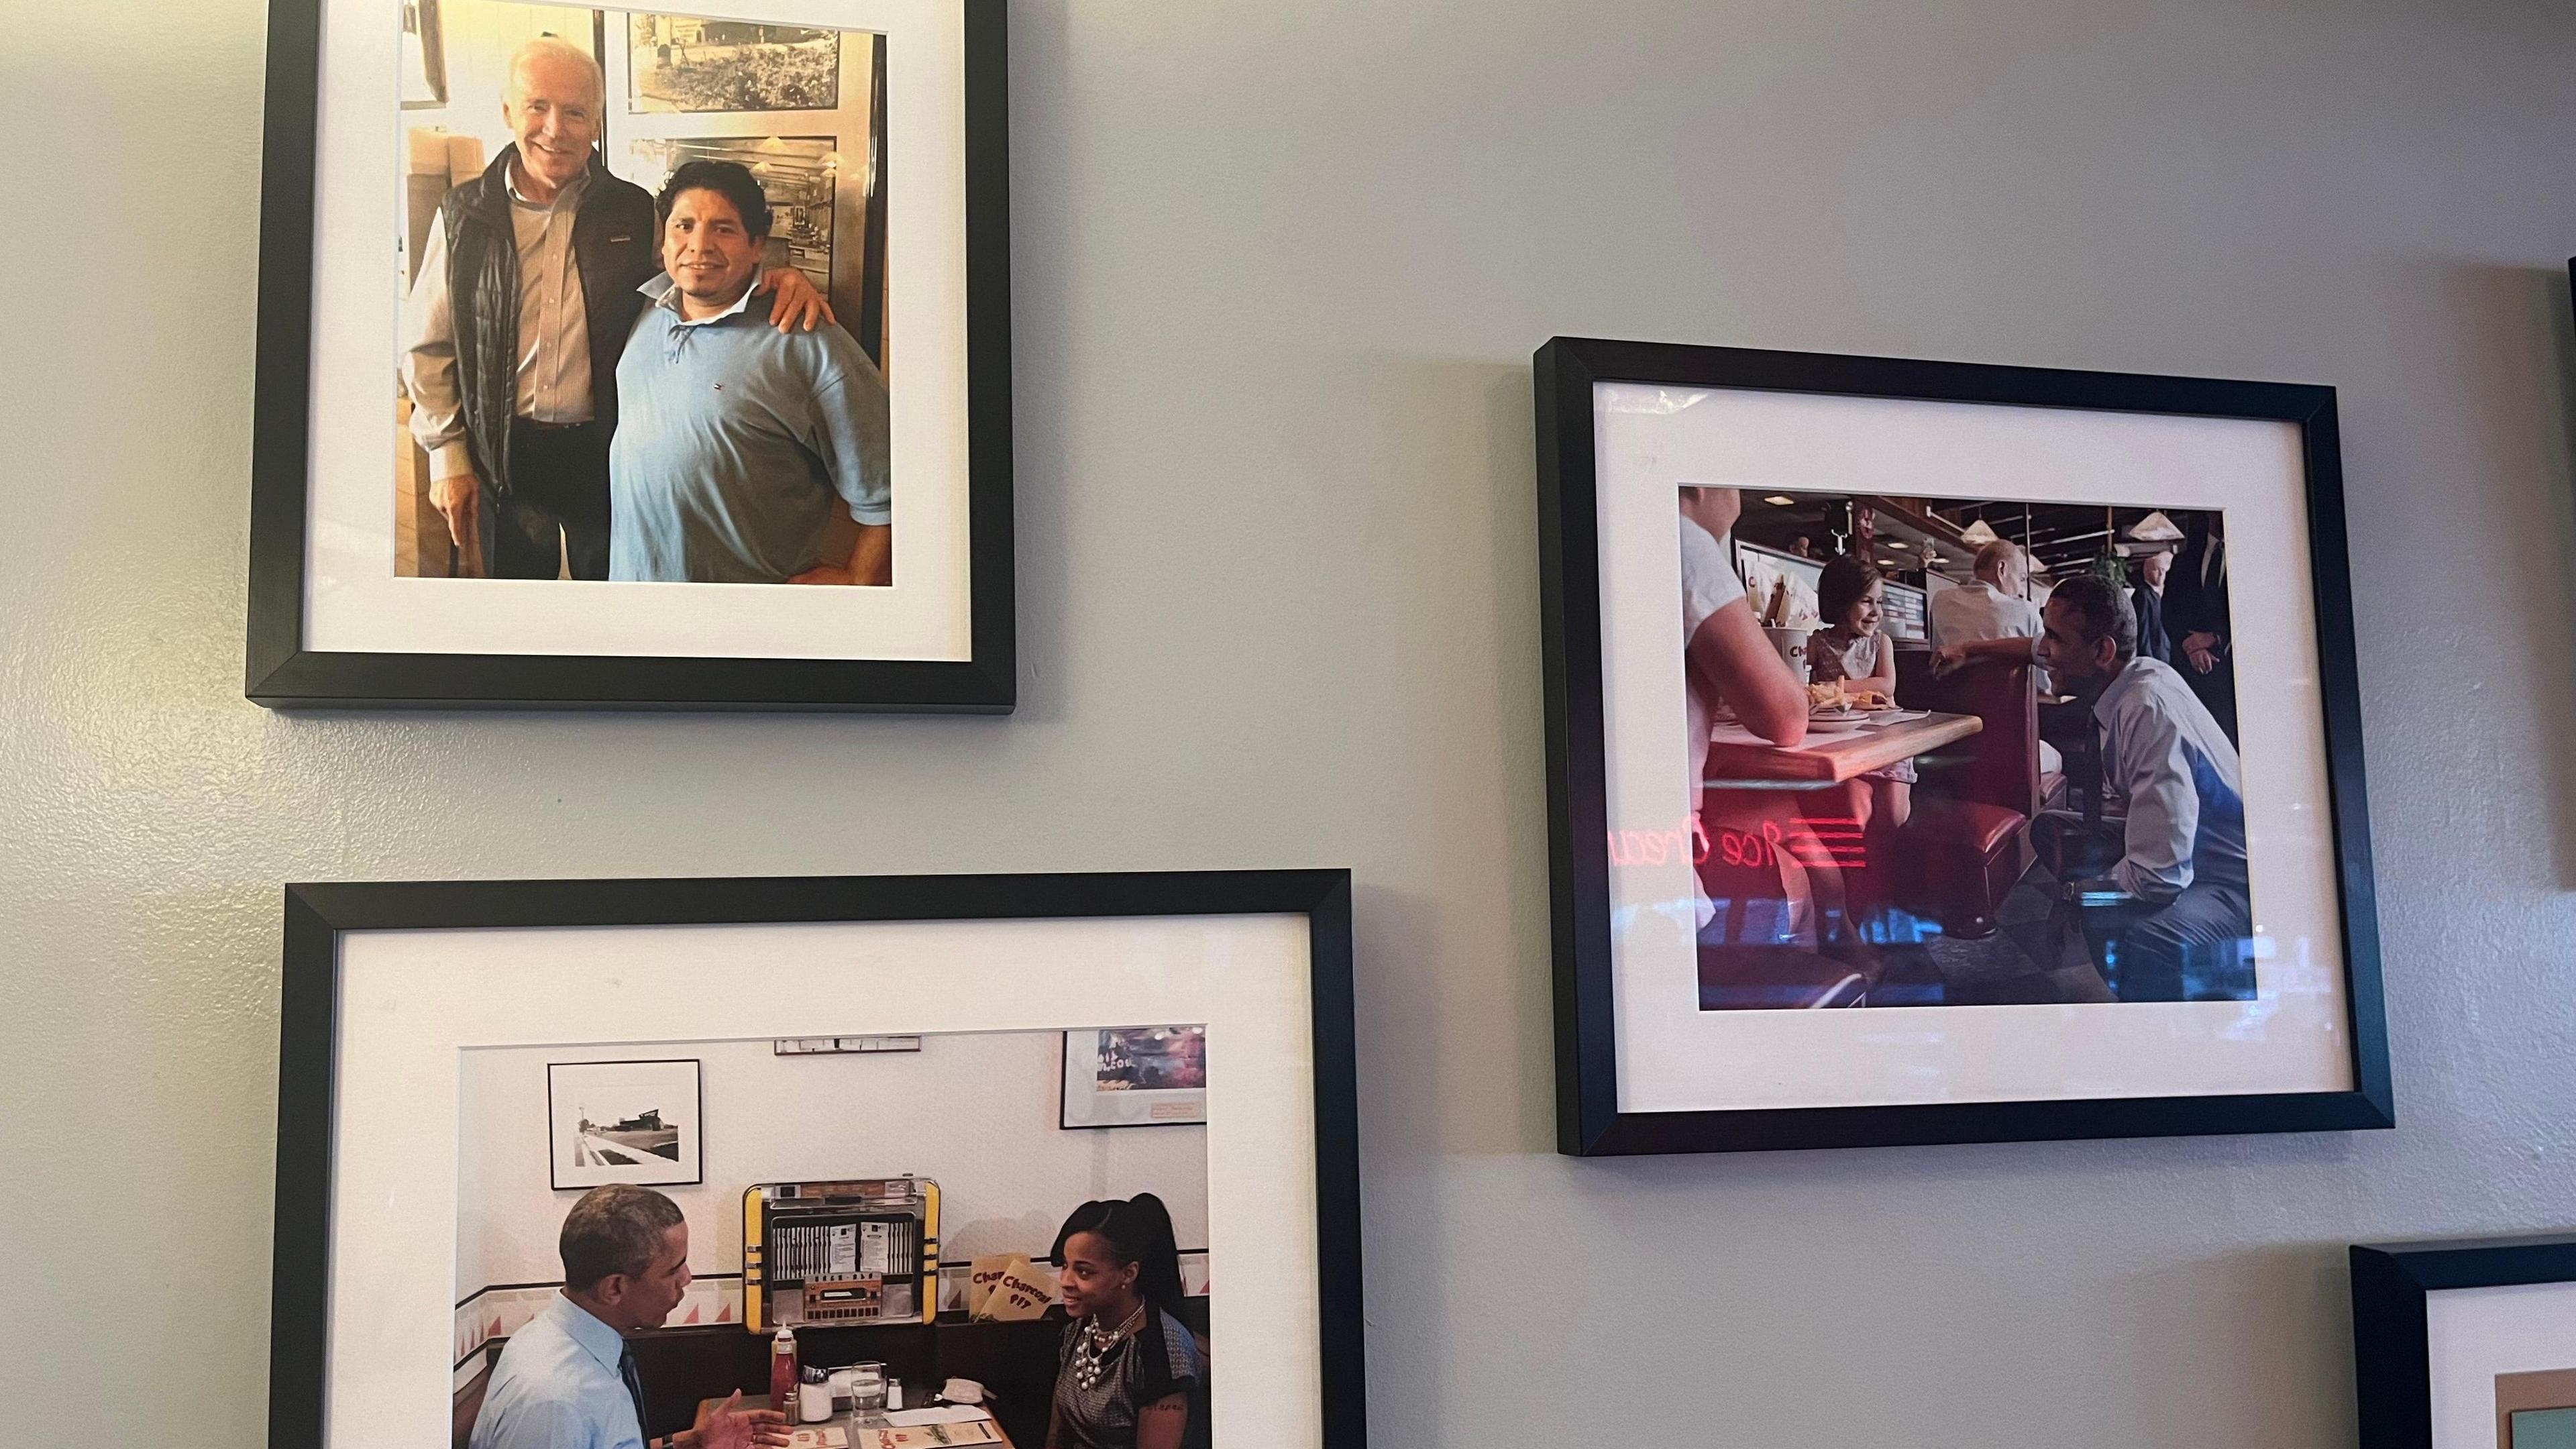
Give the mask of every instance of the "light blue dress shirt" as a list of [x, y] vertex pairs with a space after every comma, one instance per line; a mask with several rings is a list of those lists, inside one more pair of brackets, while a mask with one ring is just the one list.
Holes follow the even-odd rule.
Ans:
[[2092, 709], [2103, 728], [2105, 781], [2128, 799], [2124, 855], [2109, 874], [2121, 890], [2155, 904], [2170, 901], [2198, 880], [2241, 887], [2247, 882], [2247, 849], [2239, 756], [2219, 725], [2173, 667], [2144, 657], [2134, 659], [2102, 693]]
[[826, 562], [821, 550], [835, 505], [863, 525], [889, 524], [888, 395], [882, 375], [853, 338], [835, 324], [781, 333], [746, 296], [718, 316], [690, 322], [679, 314], [677, 286], [663, 273], [642, 286], [656, 303], [644, 309], [616, 367], [619, 415], [610, 450], [612, 580], [777, 583]]
[[634, 1404], [619, 1370], [625, 1345], [619, 1332], [560, 1295], [507, 1341], [500, 1356], [469, 1440], [469, 1449], [642, 1449], [643, 1437]]

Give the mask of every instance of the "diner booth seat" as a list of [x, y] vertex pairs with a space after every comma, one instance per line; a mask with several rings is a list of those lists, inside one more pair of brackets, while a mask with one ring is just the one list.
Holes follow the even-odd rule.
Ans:
[[1819, 847], [1799, 841], [1811, 831], [1832, 833], [1849, 827], [1850, 797], [1840, 792], [1789, 795], [1788, 818], [1776, 822], [1777, 835], [1756, 825], [1726, 841], [1727, 790], [1705, 790], [1701, 818], [1714, 832], [1695, 868], [1716, 912], [1697, 949], [1701, 1010], [1839, 1008], [1865, 1005], [1879, 978], [1879, 962], [1869, 957], [1850, 962], [1783, 939], [1790, 909], [1777, 866], [1761, 858], [1764, 849], [1785, 849], [1800, 859]]
[[2037, 705], [2028, 664], [1981, 660], [1943, 676], [1934, 676], [1929, 650], [1903, 650], [1897, 654], [1897, 701], [1903, 708], [1974, 715], [1984, 723], [1980, 732], [1918, 759], [1913, 808], [1891, 869], [1893, 899], [1905, 910], [1937, 922], [1944, 933], [1970, 940], [1992, 935], [2006, 896], [2032, 864], [2029, 823], [2064, 788], [2061, 777], [2041, 773]]
[[483, 1363], [463, 1387], [453, 1391], [451, 1409], [451, 1449], [467, 1449], [472, 1431], [488, 1392], [501, 1343], [495, 1340], [477, 1351]]

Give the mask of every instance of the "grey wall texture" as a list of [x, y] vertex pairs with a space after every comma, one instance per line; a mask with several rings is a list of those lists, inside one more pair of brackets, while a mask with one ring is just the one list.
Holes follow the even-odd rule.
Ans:
[[[2353, 1435], [2343, 1244], [2398, 1235], [2575, 1228], [2576, 763], [2566, 256], [2576, 249], [2576, 12], [2555, 0], [1799, 0], [1022, 1], [1012, 31], [1022, 708], [1008, 720], [271, 714], [240, 698], [263, 8], [243, 0], [6, 5], [0, 112], [16, 152], [0, 377], [0, 1083], [0, 1389], [9, 1443], [262, 1444], [280, 882], [325, 879], [1350, 865], [1356, 871], [1374, 1431], [1385, 1447], [1617, 1441], [1753, 1446], [2344, 1446]], [[2394, 1133], [1573, 1162], [1552, 1154], [1529, 352], [1555, 332], [2329, 383], [2340, 387], [2400, 1126]]]

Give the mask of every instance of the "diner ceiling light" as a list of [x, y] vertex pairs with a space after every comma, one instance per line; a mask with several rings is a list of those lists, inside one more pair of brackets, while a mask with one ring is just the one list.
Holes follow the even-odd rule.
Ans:
[[2144, 542], [2168, 542], [2181, 540], [2186, 535], [2160, 510], [2151, 513], [2123, 532], [2130, 538]]
[[1974, 521], [1962, 531], [1962, 541], [1979, 546], [1995, 541], [1999, 537], [1981, 517]]
[[1786, 507], [1794, 506], [1797, 500], [1791, 496], [1776, 494], [1764, 497], [1762, 501], [1773, 506]]

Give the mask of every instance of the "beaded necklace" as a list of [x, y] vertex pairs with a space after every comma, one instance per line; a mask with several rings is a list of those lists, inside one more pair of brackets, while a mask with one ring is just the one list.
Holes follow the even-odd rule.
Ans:
[[1106, 1376], [1108, 1357], [1120, 1342], [1141, 1327], [1146, 1309], [1141, 1302], [1137, 1309], [1115, 1328], [1104, 1329], [1096, 1318], [1087, 1318], [1083, 1325], [1081, 1338], [1075, 1346], [1072, 1367], [1077, 1386], [1086, 1393], [1093, 1391]]

